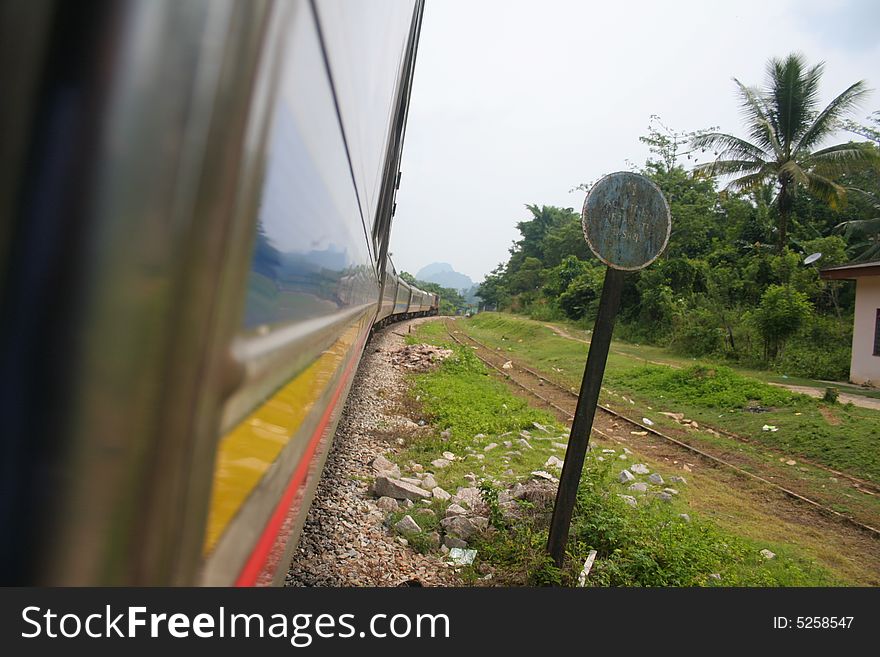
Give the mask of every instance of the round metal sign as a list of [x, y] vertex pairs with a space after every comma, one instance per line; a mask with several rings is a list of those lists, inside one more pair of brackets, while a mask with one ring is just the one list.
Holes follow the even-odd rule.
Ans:
[[645, 176], [629, 172], [617, 172], [605, 176], [593, 186], [585, 199], [582, 216], [583, 231], [588, 245], [592, 251], [602, 262], [615, 269], [631, 271], [646, 267], [662, 253], [668, 242], [671, 230], [671, 216], [669, 207], [660, 189]]

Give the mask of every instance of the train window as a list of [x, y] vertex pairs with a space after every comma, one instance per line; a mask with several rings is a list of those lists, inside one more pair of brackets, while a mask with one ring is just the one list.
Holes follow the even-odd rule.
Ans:
[[277, 325], [329, 315], [345, 308], [374, 300], [377, 293], [376, 279], [354, 187], [346, 149], [315, 23], [311, 16], [299, 16], [282, 61], [277, 99], [268, 140], [267, 164], [261, 197], [257, 231], [247, 287], [243, 324], [246, 332], [265, 333]]

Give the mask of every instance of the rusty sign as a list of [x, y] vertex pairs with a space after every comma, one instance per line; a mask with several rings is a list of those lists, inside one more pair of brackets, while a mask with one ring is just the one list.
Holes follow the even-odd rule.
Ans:
[[671, 217], [669, 207], [660, 189], [645, 176], [629, 172], [617, 172], [605, 176], [594, 185], [585, 199], [582, 216], [584, 234], [588, 245], [597, 258], [610, 267], [626, 271], [638, 270], [653, 262], [664, 250], [668, 242], [671, 229]]

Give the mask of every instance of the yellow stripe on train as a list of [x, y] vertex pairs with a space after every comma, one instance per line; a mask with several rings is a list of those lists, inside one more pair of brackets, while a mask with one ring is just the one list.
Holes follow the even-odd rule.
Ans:
[[219, 445], [203, 552], [206, 556], [212, 551], [228, 525], [267, 471], [300, 428], [333, 379], [357, 339], [360, 326], [359, 322], [343, 333], [341, 337], [309, 366], [250, 414], [222, 438]]

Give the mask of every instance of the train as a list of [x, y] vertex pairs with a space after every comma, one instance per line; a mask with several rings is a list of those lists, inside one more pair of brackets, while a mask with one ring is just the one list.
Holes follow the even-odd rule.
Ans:
[[424, 0], [186, 0], [96, 1], [9, 3], [0, 10], [0, 66], [4, 100], [0, 114], [0, 324], [0, 469], [0, 581], [6, 585], [263, 586], [282, 585], [358, 363], [372, 330], [395, 320], [438, 314], [440, 299], [401, 278], [388, 254]]

